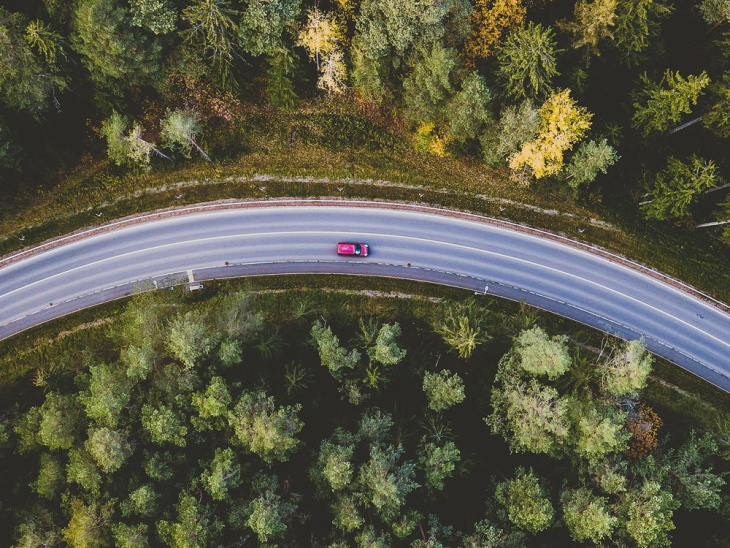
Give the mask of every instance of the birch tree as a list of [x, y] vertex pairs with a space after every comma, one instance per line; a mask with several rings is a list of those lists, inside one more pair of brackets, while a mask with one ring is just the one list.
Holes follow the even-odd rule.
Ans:
[[212, 160], [196, 141], [197, 135], [201, 131], [201, 126], [199, 117], [194, 111], [177, 109], [173, 111], [168, 110], [166, 115], [161, 122], [161, 132], [163, 140], [168, 147], [178, 149], [188, 158], [194, 148], [203, 158], [212, 163]]

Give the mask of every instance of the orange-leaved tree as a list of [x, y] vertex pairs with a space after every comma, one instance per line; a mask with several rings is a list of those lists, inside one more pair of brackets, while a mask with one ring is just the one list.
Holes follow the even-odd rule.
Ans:
[[465, 59], [468, 65], [473, 66], [476, 60], [486, 58], [494, 54], [496, 48], [500, 43], [502, 38], [508, 31], [521, 27], [526, 19], [526, 8], [521, 0], [476, 0], [472, 16], [472, 31], [464, 46]]

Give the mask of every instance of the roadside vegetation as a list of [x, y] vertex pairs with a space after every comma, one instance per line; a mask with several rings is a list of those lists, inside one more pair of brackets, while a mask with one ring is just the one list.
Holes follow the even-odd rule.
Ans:
[[[656, 406], [647, 392], [653, 361], [639, 341], [624, 343], [521, 305], [451, 292], [435, 296], [352, 290], [241, 290], [240, 282], [214, 284], [199, 296], [163, 290], [134, 297], [99, 326], [85, 325], [66, 337], [67, 345], [3, 389], [1, 466], [3, 546], [257, 546], [470, 546], [601, 545], [664, 546], [689, 542], [720, 546], [726, 539], [728, 431], [718, 406], [716, 426]], [[84, 339], [86, 328], [97, 333]]]

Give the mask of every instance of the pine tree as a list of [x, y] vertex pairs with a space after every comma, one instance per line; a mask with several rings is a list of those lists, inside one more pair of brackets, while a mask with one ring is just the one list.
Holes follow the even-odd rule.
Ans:
[[653, 133], [667, 131], [674, 124], [680, 122], [682, 115], [691, 113], [691, 107], [697, 104], [697, 100], [704, 90], [711, 82], [705, 70], [696, 76], [690, 75], [686, 79], [680, 76], [679, 72], [673, 72], [668, 69], [658, 83], [653, 81], [644, 72], [640, 77], [639, 86], [632, 94], [633, 105], [635, 110], [632, 121], [633, 127], [640, 131], [645, 138]]

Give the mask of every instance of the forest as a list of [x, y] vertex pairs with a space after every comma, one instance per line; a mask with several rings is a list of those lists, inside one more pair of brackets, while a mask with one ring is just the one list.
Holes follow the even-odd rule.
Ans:
[[[379, 298], [335, 291], [245, 289], [245, 285], [210, 283], [201, 296], [159, 290], [70, 319], [0, 344], [0, 545], [19, 547], [387, 546], [484, 548], [534, 546], [729, 546], [730, 411], [726, 399], [692, 395], [697, 383], [646, 353], [642, 341], [623, 342], [517, 304], [454, 294]], [[552, 208], [565, 203], [574, 235], [618, 251], [641, 250], [641, 259], [725, 299], [730, 211], [728, 158], [730, 130], [730, 0], [4, 0], [0, 6], [0, 254], [110, 218], [183, 203], [265, 195], [275, 182], [235, 181], [240, 166], [245, 175], [310, 175], [379, 181], [362, 194], [369, 199], [454, 200], [455, 207], [471, 208], [456, 180], [473, 195], [499, 198], [488, 213], [526, 223], [539, 217], [517, 217], [515, 202], [543, 212], [557, 233], [569, 225]], [[388, 174], [408, 172], [436, 186], [414, 186], [414, 194], [387, 186]], [[317, 196], [315, 185], [295, 180], [281, 196]], [[345, 197], [344, 184], [334, 183], [321, 192]], [[165, 191], [143, 193], [156, 180]], [[203, 185], [227, 176], [232, 183]]]
[[63, 353], [44, 354], [46, 364], [3, 390], [0, 457], [1, 544], [20, 547], [69, 545], [75, 547], [332, 546], [493, 547], [599, 545], [654, 547], [674, 545], [726, 546], [730, 501], [725, 483], [730, 455], [730, 426], [713, 434], [694, 429], [668, 411], [667, 425], [642, 395], [654, 363], [640, 340], [625, 343], [519, 305], [489, 300], [404, 298], [398, 307], [388, 299], [308, 291], [265, 293], [221, 287], [207, 298], [186, 299], [167, 291], [137, 296], [111, 319], [88, 347], [65, 344]]
[[[299, 0], [8, 0], [0, 10], [0, 37], [4, 54], [0, 60], [0, 187], [8, 208], [61, 182], [76, 166], [98, 162], [113, 174], [169, 169], [187, 162], [223, 163], [247, 152], [251, 109], [262, 108], [256, 122], [270, 133], [280, 113], [302, 110], [327, 114], [338, 104], [350, 104], [350, 111], [409, 143], [412, 153], [477, 161], [501, 171], [516, 186], [531, 192], [553, 193], [633, 222], [687, 228], [730, 217], [730, 200], [725, 198], [727, 139], [730, 134], [730, 5], [727, 0], [680, 1], [652, 0], [439, 0], [338, 0], [310, 3]], [[697, 229], [718, 241], [730, 239], [721, 226]]]

